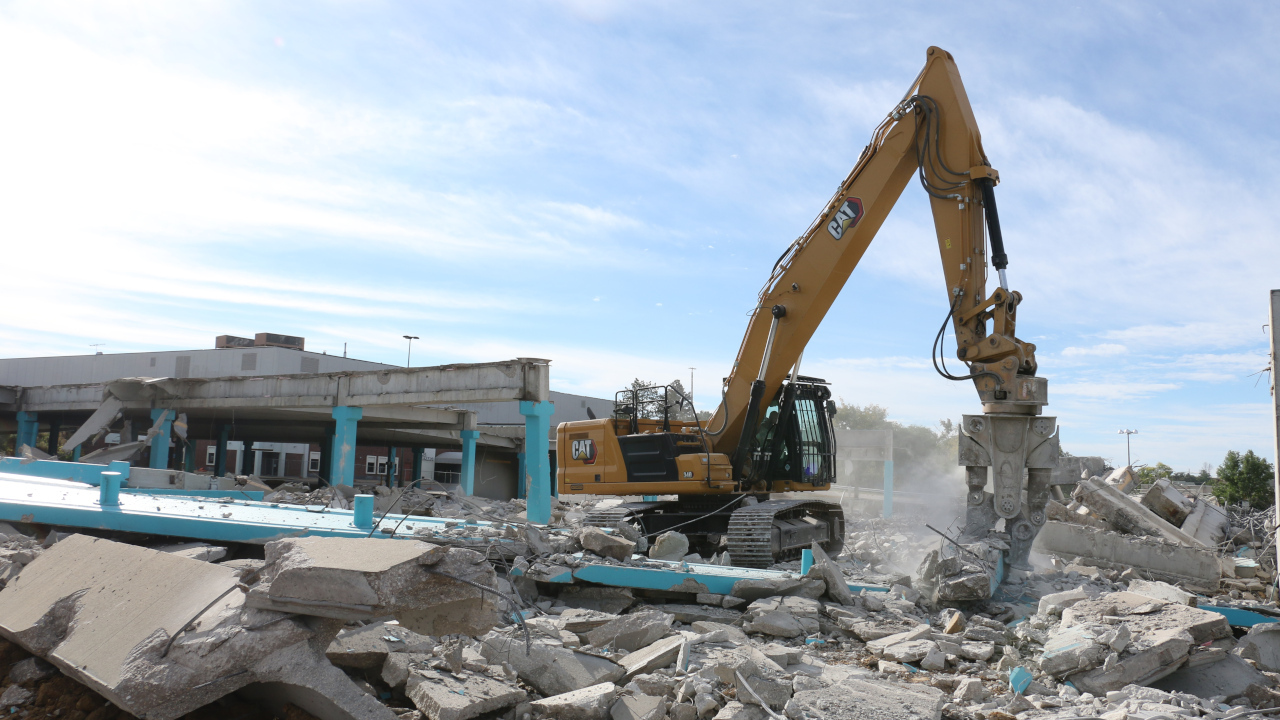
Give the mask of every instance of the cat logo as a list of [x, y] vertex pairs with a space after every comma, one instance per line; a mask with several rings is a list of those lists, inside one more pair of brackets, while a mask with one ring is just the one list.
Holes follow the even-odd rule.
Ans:
[[855, 226], [863, 215], [863, 206], [860, 198], [848, 197], [827, 225], [828, 231], [835, 240], [840, 240], [847, 230]]
[[594, 440], [590, 439], [572, 440], [571, 453], [572, 460], [581, 460], [587, 465], [593, 465], [597, 457], [597, 449]]

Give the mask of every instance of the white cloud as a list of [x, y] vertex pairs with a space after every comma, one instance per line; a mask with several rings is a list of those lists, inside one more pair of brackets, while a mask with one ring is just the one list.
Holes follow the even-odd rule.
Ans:
[[1063, 350], [1062, 354], [1067, 357], [1092, 356], [1101, 356], [1106, 357], [1126, 354], [1128, 350], [1124, 345], [1114, 344], [1101, 344], [1088, 347], [1068, 347]]

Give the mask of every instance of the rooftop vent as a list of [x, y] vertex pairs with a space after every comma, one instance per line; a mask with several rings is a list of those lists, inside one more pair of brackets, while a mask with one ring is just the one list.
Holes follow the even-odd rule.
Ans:
[[304, 350], [305, 339], [301, 337], [289, 336], [270, 333], [257, 333], [252, 344], [260, 347], [265, 346], [280, 347], [300, 350]]
[[246, 348], [255, 346], [255, 342], [253, 339], [227, 335], [221, 335], [216, 337], [216, 341], [215, 348], [219, 349], [234, 348]]

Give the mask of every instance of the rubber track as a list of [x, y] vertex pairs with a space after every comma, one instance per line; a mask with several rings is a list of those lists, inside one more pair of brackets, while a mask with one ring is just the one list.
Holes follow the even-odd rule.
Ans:
[[660, 501], [656, 502], [639, 502], [625, 503], [600, 510], [594, 510], [587, 514], [583, 522], [585, 526], [612, 528], [619, 522], [634, 516], [642, 515], [646, 512], [667, 505], [674, 505], [669, 501]]
[[774, 520], [811, 515], [824, 519], [830, 524], [833, 519], [839, 519], [835, 540], [823, 544], [823, 550], [834, 557], [843, 546], [844, 520], [843, 510], [839, 505], [822, 501], [795, 499], [776, 499], [737, 509], [731, 516], [727, 536], [728, 550], [734, 566], [766, 569], [776, 562], [785, 562], [799, 557], [803, 548], [796, 548], [782, 552], [775, 558], [772, 546], [772, 532]]

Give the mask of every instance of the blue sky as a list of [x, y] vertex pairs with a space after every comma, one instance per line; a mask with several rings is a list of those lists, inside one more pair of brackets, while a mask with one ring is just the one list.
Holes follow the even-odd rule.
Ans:
[[[211, 347], [214, 335], [268, 331], [304, 335], [310, 349], [403, 363], [405, 334], [415, 334], [414, 364], [496, 360], [519, 356], [551, 357], [555, 389], [607, 397], [632, 378], [684, 379], [695, 366], [698, 405], [709, 409], [736, 350], [757, 292], [779, 252], [810, 223], [936, 43], [954, 53], [1001, 184], [998, 191], [1013, 287], [1024, 294], [1018, 333], [1036, 344], [1067, 450], [1124, 460], [1120, 427], [1136, 428], [1134, 460], [1196, 470], [1234, 448], [1273, 455], [1267, 378], [1266, 291], [1280, 285], [1277, 203], [1265, 199], [1277, 153], [1280, 12], [1270, 4], [922, 3], [435, 2], [431, 3], [82, 3], [47, 1], [0, 3], [0, 234], [5, 240], [9, 309], [0, 320], [0, 356], [24, 356], [155, 350]], [[805, 372], [826, 376], [845, 401], [884, 404], [898, 421], [927, 424], [979, 410], [971, 387], [939, 379], [928, 362], [930, 344], [947, 306], [925, 198], [913, 182], [805, 353]]]

